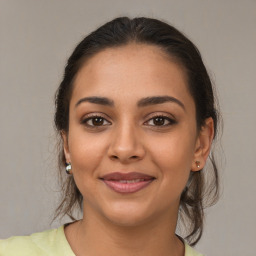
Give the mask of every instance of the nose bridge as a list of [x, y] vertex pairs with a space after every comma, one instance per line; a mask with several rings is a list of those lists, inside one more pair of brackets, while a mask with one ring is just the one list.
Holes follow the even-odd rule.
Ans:
[[120, 121], [120, 122], [113, 131], [113, 132], [111, 140], [110, 150], [109, 148], [110, 157], [117, 159], [121, 161], [125, 161], [133, 159], [137, 159], [142, 158], [145, 152], [143, 147], [142, 142], [140, 139], [139, 132], [137, 128], [135, 123], [128, 119], [127, 119]]

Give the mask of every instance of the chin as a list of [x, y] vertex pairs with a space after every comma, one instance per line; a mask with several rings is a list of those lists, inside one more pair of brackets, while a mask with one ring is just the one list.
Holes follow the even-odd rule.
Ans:
[[144, 209], [139, 209], [139, 207], [130, 206], [130, 207], [126, 205], [126, 206], [121, 207], [119, 206], [113, 207], [104, 213], [105, 217], [112, 223], [118, 226], [127, 227], [134, 227], [139, 226], [146, 223], [149, 218], [150, 220], [150, 215], [148, 210]]
[[111, 216], [108, 218], [111, 223], [117, 226], [122, 227], [136, 227], [142, 225], [146, 222], [144, 216], [133, 216], [129, 214], [130, 215], [119, 215], [121, 214], [115, 216]]

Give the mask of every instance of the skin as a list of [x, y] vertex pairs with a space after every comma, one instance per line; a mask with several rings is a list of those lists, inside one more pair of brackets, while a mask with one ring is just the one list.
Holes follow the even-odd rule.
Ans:
[[[205, 125], [198, 131], [196, 123], [196, 116], [195, 103], [187, 88], [186, 76], [181, 66], [170, 59], [162, 50], [155, 46], [134, 43], [124, 46], [105, 50], [95, 55], [86, 62], [77, 74], [70, 103], [69, 130], [68, 134], [63, 132], [64, 149], [66, 161], [72, 163], [72, 173], [78, 188], [84, 197], [83, 219], [66, 227], [64, 231], [72, 249], [77, 256], [104, 255], [124, 255], [159, 255], [180, 256], [184, 255], [184, 245], [175, 234], [180, 196], [187, 183], [191, 171], [197, 171], [203, 168], [209, 153], [213, 137], [213, 122], [211, 118], [205, 120]], [[156, 178], [149, 186], [137, 192], [128, 194], [120, 194], [110, 189], [99, 178], [106, 174], [117, 171], [122, 172], [139, 172], [150, 175]], [[154, 96], [171, 96], [182, 103], [167, 102], [139, 107], [137, 103], [143, 98]], [[91, 96], [105, 97], [113, 101], [113, 107], [80, 100]], [[160, 122], [156, 121], [156, 116], [165, 116]], [[97, 120], [91, 118], [96, 115], [102, 118]], [[200, 168], [197, 167], [196, 161], [200, 161]]]

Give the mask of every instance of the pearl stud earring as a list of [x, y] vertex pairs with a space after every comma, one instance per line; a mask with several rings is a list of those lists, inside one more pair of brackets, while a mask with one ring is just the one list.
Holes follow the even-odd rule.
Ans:
[[72, 166], [71, 168], [71, 163], [66, 163], [66, 173], [70, 175], [71, 174]]

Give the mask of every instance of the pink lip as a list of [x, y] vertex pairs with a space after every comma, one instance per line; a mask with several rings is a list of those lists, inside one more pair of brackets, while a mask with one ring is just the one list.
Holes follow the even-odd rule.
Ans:
[[101, 178], [105, 180], [128, 180], [141, 179], [150, 180], [148, 179], [152, 179], [155, 177], [146, 174], [135, 172], [124, 173], [118, 172], [112, 172], [114, 173], [110, 173], [103, 176]]
[[[110, 188], [115, 191], [121, 193], [133, 193], [138, 191], [148, 186], [155, 178], [151, 176], [141, 173], [134, 172], [126, 173], [125, 173], [116, 172], [105, 175], [101, 178], [104, 183]], [[140, 181], [130, 182], [129, 184], [129, 181], [133, 180], [137, 180], [140, 179]]]
[[106, 185], [115, 191], [121, 193], [133, 193], [138, 191], [144, 188], [150, 184], [153, 180], [153, 179], [151, 180], [143, 181], [131, 183], [122, 183], [118, 181], [114, 181], [104, 180], [103, 181]]

